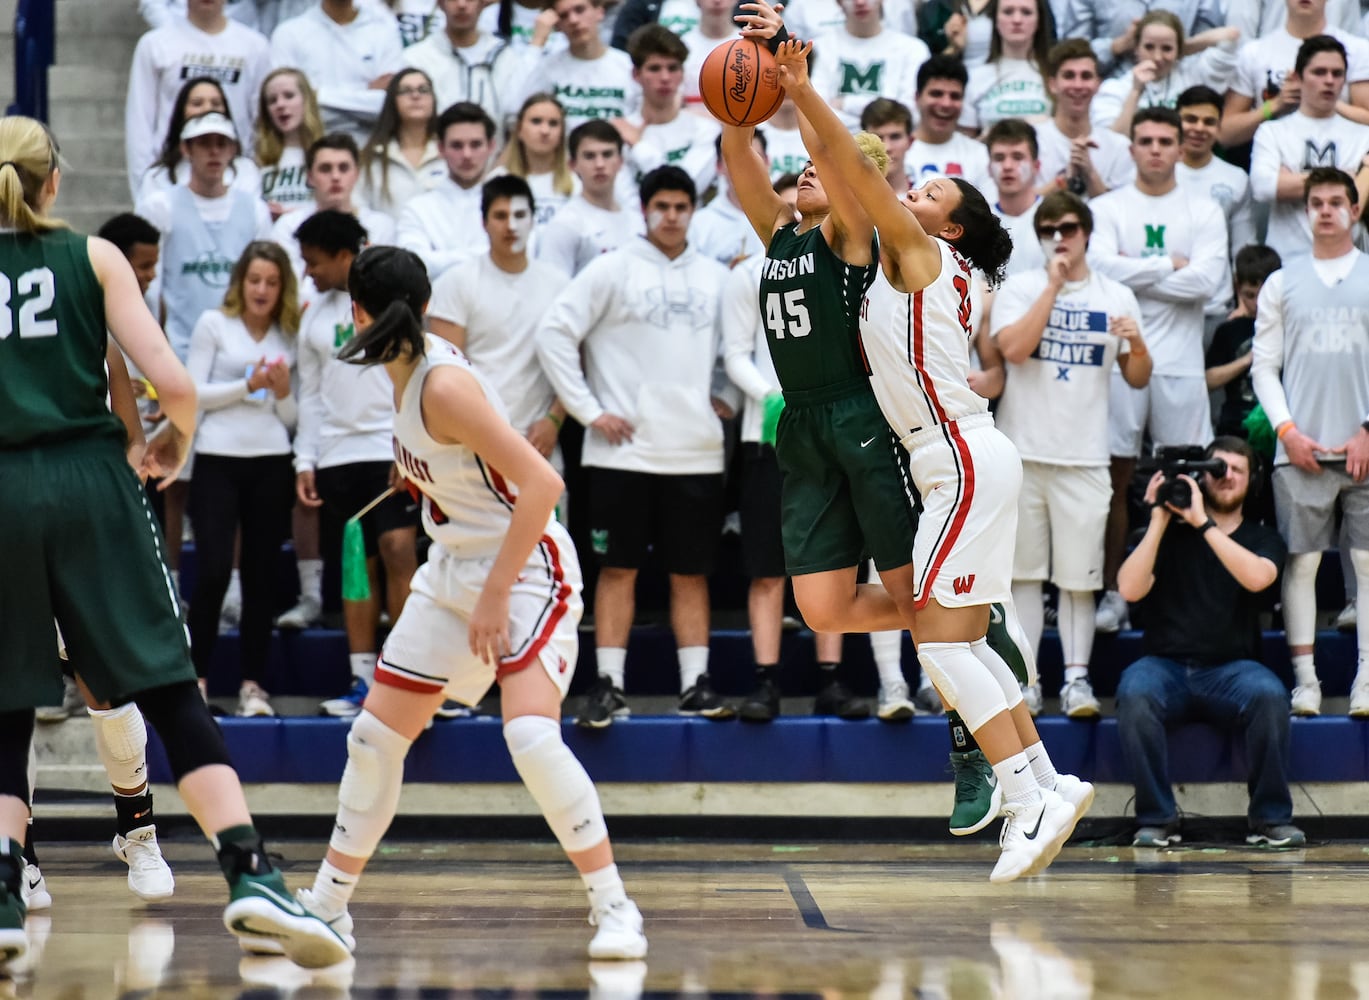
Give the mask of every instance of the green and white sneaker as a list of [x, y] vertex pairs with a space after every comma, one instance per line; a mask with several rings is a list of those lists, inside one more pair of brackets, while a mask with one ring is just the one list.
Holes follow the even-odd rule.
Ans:
[[1003, 799], [1002, 789], [991, 766], [979, 749], [966, 752], [951, 752], [950, 761], [954, 773], [955, 791], [955, 803], [949, 823], [950, 832], [957, 836], [966, 836], [980, 831], [991, 823], [1000, 815]]
[[243, 940], [266, 939], [277, 941], [284, 955], [303, 968], [325, 968], [344, 961], [350, 956], [350, 950], [344, 940], [328, 923], [306, 909], [290, 894], [279, 871], [272, 869], [261, 874], [240, 873], [231, 884], [231, 900], [224, 912], [223, 921], [228, 930]]

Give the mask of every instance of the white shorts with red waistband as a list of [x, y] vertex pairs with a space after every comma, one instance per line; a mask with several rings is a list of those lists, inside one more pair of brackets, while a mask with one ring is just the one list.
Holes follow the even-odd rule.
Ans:
[[1022, 480], [1021, 459], [1011, 441], [994, 427], [991, 415], [978, 414], [906, 435], [902, 442], [910, 456], [910, 473], [924, 503], [914, 540], [913, 559], [916, 607], [921, 608], [933, 599], [944, 607], [964, 607], [1001, 602], [1010, 599], [1017, 520], [1017, 503]]
[[405, 607], [385, 643], [375, 672], [375, 683], [423, 693], [444, 692], [446, 697], [468, 705], [477, 705], [494, 681], [539, 663], [565, 697], [578, 659], [578, 626], [583, 613], [581, 571], [574, 546], [561, 524], [551, 523], [510, 592], [509, 608], [511, 653], [496, 665], [485, 664], [469, 648], [468, 621], [483, 589], [494, 558], [459, 559], [439, 544], [432, 545], [428, 561], [415, 574]]

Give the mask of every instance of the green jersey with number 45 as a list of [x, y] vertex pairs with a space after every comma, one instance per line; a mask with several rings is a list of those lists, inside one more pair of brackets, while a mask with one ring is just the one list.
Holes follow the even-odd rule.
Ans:
[[797, 221], [779, 229], [771, 239], [762, 271], [759, 290], [761, 311], [773, 364], [782, 389], [790, 392], [824, 388], [867, 377], [870, 373], [859, 338], [859, 306], [875, 275], [878, 261], [862, 267], [845, 263], [833, 253], [818, 226], [800, 234]]
[[0, 230], [0, 415], [0, 449], [24, 449], [72, 439], [104, 435], [122, 436], [123, 428], [107, 407], [106, 338], [102, 288], [89, 261], [86, 236], [62, 229], [36, 234]]

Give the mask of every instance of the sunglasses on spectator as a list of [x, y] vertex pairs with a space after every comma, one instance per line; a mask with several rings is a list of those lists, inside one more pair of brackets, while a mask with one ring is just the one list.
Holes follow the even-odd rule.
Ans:
[[1041, 225], [1036, 228], [1037, 235], [1042, 238], [1049, 239], [1061, 238], [1066, 239], [1076, 236], [1081, 230], [1081, 223], [1074, 221], [1068, 221], [1053, 225]]
[[407, 97], [414, 96], [428, 96], [433, 93], [432, 88], [425, 85], [419, 85], [417, 86], [408, 86], [399, 88], [395, 93], [399, 96]]

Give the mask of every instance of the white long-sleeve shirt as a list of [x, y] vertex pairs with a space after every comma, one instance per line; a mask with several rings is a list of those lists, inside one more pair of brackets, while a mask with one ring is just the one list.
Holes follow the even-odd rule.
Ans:
[[469, 101], [480, 105], [503, 130], [507, 119], [518, 112], [517, 100], [522, 88], [522, 78], [537, 55], [534, 50], [482, 32], [472, 45], [462, 48], [454, 47], [444, 31], [438, 31], [405, 50], [406, 65], [426, 72], [433, 82], [437, 108], [443, 109], [459, 101]]
[[364, 142], [383, 105], [385, 91], [370, 87], [372, 80], [403, 68], [405, 63], [397, 22], [388, 11], [366, 4], [357, 5], [357, 16], [347, 25], [337, 23], [317, 6], [278, 25], [270, 38], [270, 56], [273, 67], [294, 67], [304, 72], [314, 87], [326, 131], [343, 130]]
[[375, 151], [375, 158], [363, 172], [360, 187], [363, 200], [373, 208], [387, 213], [397, 220], [412, 199], [441, 185], [449, 176], [449, 170], [439, 151], [436, 141], [430, 139], [425, 148], [420, 164], [414, 168], [403, 154], [397, 141], [391, 140], [383, 149]]
[[281, 358], [294, 370], [296, 358], [295, 343], [274, 324], [260, 341], [252, 336], [240, 318], [230, 318], [216, 308], [203, 313], [192, 331], [186, 367], [196, 385], [201, 413], [194, 446], [195, 453], [235, 457], [255, 457], [291, 454], [290, 432], [296, 424], [297, 410], [294, 392], [279, 400], [269, 388], [250, 392], [246, 382], [252, 368], [264, 360], [269, 364]]
[[[672, 260], [643, 237], [590, 263], [556, 298], [539, 328], [536, 351], [562, 405], [586, 427], [583, 465], [660, 474], [710, 474], [723, 472], [723, 431], [711, 403], [714, 368], [721, 355], [720, 300], [726, 269], [689, 248]], [[616, 446], [588, 426], [605, 413], [618, 414], [634, 427], [632, 440]]]
[[423, 260], [431, 279], [435, 280], [450, 267], [472, 259], [488, 250], [488, 237], [484, 230], [481, 209], [481, 184], [464, 189], [449, 177], [428, 192], [413, 198], [401, 212], [397, 229], [398, 245], [415, 253]]
[[[1214, 296], [1228, 294], [1230, 274], [1226, 221], [1219, 204], [1178, 186], [1162, 196], [1149, 196], [1131, 184], [1092, 200], [1094, 227], [1088, 255], [1090, 266], [1133, 290], [1141, 309], [1142, 325], [1156, 376], [1202, 376], [1204, 372], [1203, 340], [1205, 307]], [[1176, 272], [1170, 255], [1180, 255], [1190, 263]]]
[[760, 273], [765, 261], [764, 255], [757, 255], [741, 262], [729, 272], [723, 290], [721, 321], [723, 331], [725, 368], [728, 376], [745, 396], [739, 433], [743, 442], [759, 442], [764, 414], [764, 400], [768, 395], [782, 390], [771, 357], [759, 304]]
[[591, 261], [624, 245], [645, 233], [645, 220], [638, 206], [624, 206], [615, 211], [602, 209], [590, 203], [580, 194], [566, 202], [547, 225], [537, 231], [537, 257], [556, 267], [569, 277], [577, 276]]
[[840, 28], [823, 35], [815, 45], [816, 59], [813, 72], [813, 86], [829, 103], [840, 97], [839, 115], [849, 127], [857, 127], [863, 109], [876, 98], [883, 97], [900, 101], [910, 109], [915, 107], [917, 70], [930, 56], [930, 51], [922, 40], [887, 28], [870, 37], [857, 37]]
[[739, 257], [764, 257], [765, 249], [742, 209], [732, 203], [726, 193], [720, 193], [709, 204], [694, 213], [689, 230], [689, 244], [700, 252], [729, 267]]
[[625, 152], [625, 167], [638, 180], [653, 169], [667, 164], [679, 167], [689, 174], [700, 196], [712, 185], [716, 177], [717, 153], [716, 141], [720, 132], [720, 126], [715, 119], [680, 111], [673, 121], [643, 126], [640, 114], [630, 115], [627, 120], [632, 125], [642, 129], [640, 140]]
[[[1200, 53], [1181, 59], [1166, 77], [1145, 85], [1137, 105], [1138, 109], [1153, 107], [1175, 107], [1178, 97], [1191, 86], [1205, 85], [1223, 94], [1236, 70], [1236, 43], [1225, 43], [1208, 48]], [[1133, 87], [1133, 79], [1130, 72], [1103, 82], [1090, 107], [1090, 120], [1096, 128], [1109, 128], [1115, 122]]]
[[132, 196], [137, 197], [142, 176], [156, 160], [165, 139], [177, 95], [187, 80], [201, 76], [211, 77], [222, 85], [244, 154], [250, 154], [260, 86], [270, 69], [270, 47], [264, 36], [230, 18], [221, 32], [211, 34], [200, 30], [183, 17], [177, 17], [142, 36], [135, 49], [130, 71], [125, 110], [125, 152]]
[[1265, 241], [1285, 259], [1311, 251], [1312, 236], [1301, 195], [1295, 200], [1277, 200], [1277, 186], [1281, 167], [1299, 174], [1319, 166], [1335, 166], [1354, 176], [1362, 159], [1369, 151], [1369, 128], [1336, 115], [1325, 119], [1312, 118], [1298, 111], [1284, 118], [1262, 123], [1255, 133], [1250, 169], [1250, 187], [1253, 200], [1270, 204], [1269, 224]]
[[1238, 167], [1214, 156], [1203, 168], [1190, 168], [1181, 161], [1176, 166], [1176, 180], [1183, 187], [1218, 203], [1227, 219], [1229, 248], [1232, 258], [1243, 247], [1257, 242], [1249, 175]]
[[294, 463], [296, 472], [356, 463], [390, 461], [393, 455], [392, 434], [394, 413], [393, 386], [381, 365], [356, 365], [336, 359], [339, 350], [355, 335], [350, 298], [345, 291], [335, 290], [316, 295], [304, 314], [298, 339], [298, 425], [294, 443]]

